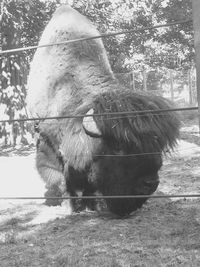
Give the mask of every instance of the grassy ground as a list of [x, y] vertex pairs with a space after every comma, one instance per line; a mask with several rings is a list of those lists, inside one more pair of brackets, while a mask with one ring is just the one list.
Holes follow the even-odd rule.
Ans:
[[[132, 214], [129, 218], [123, 219], [117, 219], [109, 214], [87, 213], [75, 214], [62, 219], [57, 219], [45, 224], [35, 225], [25, 224], [30, 220], [29, 216], [22, 219], [15, 217], [9, 220], [3, 222], [0, 226], [0, 236], [4, 233], [4, 239], [0, 239], [0, 266], [5, 267], [58, 267], [91, 267], [126, 267], [181, 266], [195, 267], [200, 266], [200, 199], [180, 199], [175, 201], [171, 199], [150, 199], [141, 209]], [[160, 173], [161, 182], [158, 193], [164, 194], [171, 193], [195, 193], [200, 192], [200, 181], [199, 177], [200, 171], [200, 156], [195, 154], [191, 157], [185, 158], [177, 158], [166, 161]], [[33, 215], [30, 210], [30, 217]], [[189, 138], [191, 142], [195, 141]]]
[[103, 266], [169, 266], [200, 266], [200, 230], [200, 207], [200, 200], [181, 200], [174, 202], [167, 200], [152, 200], [141, 210], [136, 212], [130, 217], [124, 220], [112, 218], [108, 215], [88, 214], [74, 215], [64, 219], [56, 220], [47, 224], [36, 230], [34, 234], [24, 237], [19, 240], [15, 239], [14, 233], [16, 230], [14, 222], [9, 225], [12, 230], [5, 243], [1, 245], [0, 258], [0, 266], [45, 266]]

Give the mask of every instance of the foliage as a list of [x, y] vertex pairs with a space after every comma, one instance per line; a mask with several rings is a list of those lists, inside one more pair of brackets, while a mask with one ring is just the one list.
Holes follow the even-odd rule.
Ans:
[[[56, 5], [54, 2], [43, 2], [31, 0], [31, 1], [4, 0], [2, 4], [1, 16], [2, 32], [1, 39], [2, 37], [2, 42], [1, 46], [3, 50], [26, 46], [37, 44], [39, 36], [43, 30], [44, 26], [49, 19]], [[27, 117], [27, 114], [25, 106], [26, 90], [26, 81], [28, 72], [29, 62], [33, 54], [34, 50], [29, 50], [28, 52], [9, 54], [6, 56], [1, 57], [1, 68], [0, 77], [1, 81], [0, 88], [0, 99], [1, 107], [0, 111], [4, 119], [10, 119], [23, 118]], [[16, 145], [16, 139], [19, 134], [21, 138], [20, 142], [27, 143], [25, 136], [27, 132], [27, 124], [15, 122], [16, 123], [4, 123], [0, 125], [1, 131], [1, 137], [4, 137], [3, 144], [7, 145], [12, 144]]]
[[37, 44], [38, 38], [43, 30], [45, 25], [50, 18], [52, 13], [56, 6], [56, 1], [50, 1], [46, 2], [42, 1], [27, 0], [23, 1], [11, 0], [4, 0], [3, 12], [2, 17], [2, 29], [3, 37], [2, 35], [3, 45], [3, 49], [7, 49], [16, 47], [27, 46]]
[[[194, 51], [192, 31], [192, 24], [188, 23], [171, 27], [156, 29], [137, 31], [127, 34], [118, 35], [103, 39], [113, 71], [116, 73], [122, 73], [131, 71], [135, 71], [135, 87], [141, 90], [144, 86], [143, 75], [147, 71], [147, 85], [150, 90], [159, 89], [161, 84], [157, 79], [165, 79], [165, 71], [159, 71], [164, 68], [177, 69], [189, 69], [193, 65], [194, 57]], [[126, 0], [117, 0], [113, 1], [107, 0], [71, 0], [67, 1], [76, 9], [91, 20], [102, 33], [125, 31], [167, 23], [191, 18], [191, 1], [180, 0], [176, 1], [172, 0], [142, 0], [138, 1]], [[51, 17], [57, 6], [64, 2], [63, 0], [54, 0], [50, 1], [46, 0], [4, 0], [1, 4], [1, 12], [0, 16], [2, 29], [1, 37], [2, 41], [1, 48], [4, 50], [21, 47], [36, 45], [45, 26]], [[10, 54], [1, 58], [0, 87], [0, 100], [1, 104], [0, 111], [5, 113], [9, 119], [27, 116], [25, 109], [26, 87], [26, 81], [29, 68], [29, 63], [35, 50], [28, 50], [21, 53]], [[129, 86], [130, 77], [126, 75], [117, 75], [122, 83]], [[10, 125], [11, 129], [15, 126]]]
[[[159, 64], [165, 62], [165, 66], [168, 68], [184, 68], [189, 69], [194, 63], [194, 42], [193, 37], [192, 22], [187, 23], [166, 28], [158, 31], [155, 38], [161, 46], [162, 50], [158, 52], [155, 56], [155, 61]], [[192, 1], [178, 0], [179, 1], [168, 0], [166, 5], [161, 8], [162, 0], [155, 0], [153, 6], [153, 10], [156, 14], [156, 19], [158, 23], [163, 23], [161, 22], [169, 23], [177, 21], [192, 20]]]

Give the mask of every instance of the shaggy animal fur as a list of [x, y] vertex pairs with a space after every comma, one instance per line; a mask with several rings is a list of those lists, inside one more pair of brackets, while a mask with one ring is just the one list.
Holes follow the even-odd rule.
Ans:
[[[179, 133], [180, 122], [176, 113], [172, 112], [158, 113], [154, 113], [156, 110], [172, 108], [172, 105], [164, 98], [155, 96], [143, 95], [129, 91], [120, 91], [108, 92], [100, 95], [93, 101], [92, 106], [95, 114], [109, 113], [106, 117], [94, 117], [97, 126], [102, 134], [101, 140], [102, 140], [101, 148], [98, 152], [99, 156], [96, 156], [96, 161], [92, 165], [97, 165], [95, 173], [95, 183], [97, 183], [97, 189], [104, 195], [139, 195], [151, 194], [156, 190], [159, 183], [159, 179], [158, 172], [162, 165], [162, 153], [171, 150], [175, 146]], [[123, 216], [141, 207], [143, 203], [148, 199], [142, 198], [140, 199], [106, 199], [106, 203], [111, 211], [121, 216]], [[150, 109], [152, 111], [145, 114], [131, 115], [108, 115], [113, 112], [131, 111], [138, 112]]]
[[[138, 114], [132, 115], [108, 115], [103, 118], [96, 117], [94, 118], [100, 131], [106, 138], [110, 139], [109, 142], [128, 144], [126, 150], [131, 150], [137, 153], [160, 152], [173, 148], [179, 135], [179, 127], [180, 123], [177, 115], [173, 112], [155, 112], [159, 110], [172, 108], [172, 105], [164, 98], [153, 95], [153, 96], [136, 93], [126, 90], [120, 91], [109, 92], [102, 94], [94, 101], [93, 108], [95, 114], [130, 111], [138, 112]], [[139, 111], [151, 110], [147, 113], [139, 114]]]
[[[91, 123], [95, 123], [97, 128], [101, 134], [98, 138], [90, 131], [84, 127], [83, 118], [76, 118], [57, 120], [40, 121], [39, 128], [40, 135], [37, 145], [36, 166], [41, 176], [46, 183], [50, 196], [57, 190], [60, 195], [66, 192], [73, 196], [77, 195], [77, 191], [82, 191], [83, 195], [92, 195], [97, 191], [104, 195], [152, 194], [156, 189], [159, 183], [158, 172], [162, 165], [162, 153], [174, 147], [179, 132], [179, 121], [175, 113], [153, 114], [153, 111], [170, 108], [168, 101], [160, 97], [138, 94], [122, 87], [114, 77], [109, 64], [101, 38], [83, 42], [41, 48], [36, 51], [31, 67], [28, 83], [28, 106], [32, 115], [41, 117], [48, 116], [85, 115], [91, 108], [97, 114], [114, 112], [152, 110], [149, 114], [138, 115], [108, 115], [104, 117], [91, 117]], [[91, 22], [70, 7], [63, 6], [58, 9], [42, 34], [40, 45], [52, 42], [57, 42], [79, 38], [91, 37], [99, 34]], [[116, 214], [123, 216], [141, 207], [147, 199], [107, 199], [106, 202], [109, 210]], [[72, 201], [73, 210], [80, 210], [86, 206], [95, 209], [96, 201]], [[147, 153], [144, 155], [129, 155]]]
[[[83, 101], [88, 100], [91, 96], [100, 92], [106, 91], [114, 77], [107, 58], [106, 52], [101, 39], [95, 39], [69, 44], [57, 45], [45, 47], [37, 49], [31, 64], [28, 82], [28, 90], [27, 101], [29, 109], [32, 116], [37, 116], [41, 117], [50, 116], [58, 116], [62, 114], [72, 114]], [[39, 45], [61, 42], [76, 39], [90, 37], [99, 35], [99, 33], [89, 20], [68, 6], [61, 6], [54, 14], [50, 21], [47, 25], [40, 39]]]
[[[43, 132], [39, 130], [39, 137], [37, 141], [36, 148], [37, 148], [36, 167], [40, 175], [44, 180], [46, 184], [47, 191], [45, 195], [47, 197], [57, 196], [58, 197], [62, 196], [65, 192], [66, 191], [65, 180], [63, 174], [64, 165], [61, 154], [58, 149], [55, 145], [55, 142], [51, 141], [50, 137]], [[48, 205], [56, 205], [61, 204], [61, 200], [55, 200], [47, 199], [45, 203]]]

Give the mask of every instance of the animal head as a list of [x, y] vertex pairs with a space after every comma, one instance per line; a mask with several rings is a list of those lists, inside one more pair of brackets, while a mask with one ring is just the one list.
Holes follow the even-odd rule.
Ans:
[[[160, 110], [166, 110], [172, 108], [172, 105], [165, 99], [161, 97], [135, 93], [129, 90], [118, 90], [116, 91], [109, 91], [98, 96], [93, 102], [90, 109], [87, 114], [95, 114], [98, 116], [90, 117], [85, 117], [83, 120], [83, 126], [87, 134], [93, 137], [103, 138], [105, 142], [108, 146], [121, 149], [129, 153], [163, 152], [173, 148], [179, 135], [179, 131], [180, 123], [177, 114], [173, 112], [157, 112]], [[150, 112], [144, 113], [145, 110]], [[135, 112], [135, 114], [131, 114], [131, 112]], [[98, 115], [105, 114], [102, 116]]]
[[[175, 146], [179, 133], [180, 122], [176, 113], [169, 112], [161, 113], [155, 113], [161, 109], [168, 109], [172, 108], [171, 104], [166, 100], [160, 97], [154, 96], [143, 95], [129, 91], [123, 91], [119, 90], [118, 92], [108, 92], [97, 97], [87, 114], [94, 114], [99, 115], [103, 113], [105, 116], [84, 117], [83, 122], [83, 127], [87, 135], [94, 139], [100, 139], [101, 143], [97, 149], [97, 153], [92, 164], [93, 176], [97, 180], [98, 188], [105, 195], [135, 195], [139, 194], [146, 195], [152, 194], [156, 189], [159, 183], [158, 172], [162, 165], [162, 154], [171, 149]], [[122, 216], [142, 206], [146, 199], [107, 199], [106, 201], [110, 210], [115, 213]], [[139, 112], [149, 110], [149, 113], [123, 114], [125, 111]], [[122, 114], [112, 114], [114, 112], [121, 112]]]
[[[104, 185], [108, 182], [114, 191], [115, 186], [123, 192], [132, 194], [136, 187], [135, 183], [139, 178], [141, 182], [143, 177], [148, 180], [157, 179], [157, 173], [162, 164], [162, 155], [166, 150], [173, 149], [179, 134], [179, 128], [180, 124], [176, 114], [170, 112], [158, 114], [154, 112], [160, 109], [169, 109], [171, 106], [168, 101], [156, 96], [143, 95], [126, 90], [116, 90], [97, 95], [90, 104], [83, 106], [85, 107], [78, 111], [82, 114], [84, 109], [86, 114], [95, 116], [86, 116], [82, 119], [73, 119], [68, 125], [66, 134], [63, 139], [62, 148], [66, 157], [70, 165], [77, 169], [83, 169], [89, 165], [93, 165], [94, 173], [93, 177], [98, 180]], [[112, 115], [113, 112], [119, 112], [123, 113], [127, 111], [140, 112], [146, 110], [151, 110], [151, 112], [143, 114], [116, 114]]]

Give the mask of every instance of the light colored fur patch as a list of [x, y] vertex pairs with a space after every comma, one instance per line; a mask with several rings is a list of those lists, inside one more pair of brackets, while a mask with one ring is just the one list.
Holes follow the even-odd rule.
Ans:
[[52, 169], [52, 167], [46, 164], [46, 166], [42, 167], [40, 167], [40, 171], [39, 171], [41, 176], [45, 182], [47, 186], [47, 187], [52, 185], [56, 183], [63, 192], [65, 188], [63, 188], [64, 186], [64, 182], [65, 180], [63, 174], [54, 168], [54, 165]]
[[[64, 108], [69, 106], [73, 99], [78, 98], [83, 99], [85, 95], [96, 92], [101, 92], [102, 77], [106, 76], [113, 77], [104, 46], [101, 39], [93, 40], [70, 44], [56, 45], [49, 47], [38, 48], [32, 61], [28, 81], [28, 88], [27, 101], [30, 114], [35, 117], [58, 116]], [[46, 27], [41, 37], [39, 45], [65, 41], [80, 38], [95, 36], [99, 35], [99, 33], [88, 19], [80, 14], [75, 10], [67, 6], [63, 6], [58, 9]]]
[[64, 160], [65, 164], [69, 165], [74, 167], [75, 169], [80, 170], [84, 169], [93, 159], [94, 154], [96, 154], [99, 147], [100, 147], [101, 143], [101, 139], [99, 138], [93, 138], [87, 135], [84, 130], [82, 126], [82, 123], [74, 123], [72, 127], [66, 127], [66, 131], [64, 135], [63, 140], [60, 146], [60, 150], [61, 150], [64, 157]]

